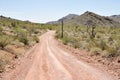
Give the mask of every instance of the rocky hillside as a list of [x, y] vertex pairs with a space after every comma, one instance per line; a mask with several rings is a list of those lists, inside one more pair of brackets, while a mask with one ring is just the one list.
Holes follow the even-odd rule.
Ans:
[[61, 20], [63, 20], [65, 25], [66, 25], [73, 26], [71, 25], [76, 26], [74, 25], [81, 26], [85, 26], [86, 24], [89, 20], [93, 22], [98, 26], [103, 26], [107, 27], [105, 26], [115, 27], [119, 27], [120, 23], [116, 21], [115, 21], [112, 19], [108, 17], [102, 16], [99, 15], [88, 11], [79, 16], [77, 15], [75, 15], [71, 17], [71, 15], [66, 16], [62, 18], [57, 21], [54, 22], [56, 23], [52, 22], [54, 23], [52, 24], [59, 23], [60, 23]]
[[68, 15], [62, 18], [57, 21], [53, 21], [46, 23], [49, 24], [57, 24], [61, 23], [62, 20], [66, 21], [77, 18], [79, 15], [73, 14], [68, 14]]
[[66, 16], [58, 20], [59, 21], [63, 21], [61, 20], [66, 21], [71, 20], [76, 18], [80, 16], [75, 14], [74, 14], [70, 14]]
[[113, 15], [111, 16], [110, 17], [110, 18], [120, 23], [120, 15]]

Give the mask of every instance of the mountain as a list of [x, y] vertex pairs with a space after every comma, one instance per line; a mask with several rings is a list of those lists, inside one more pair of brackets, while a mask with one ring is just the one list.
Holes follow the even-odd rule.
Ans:
[[62, 18], [57, 21], [51, 21], [47, 23], [50, 24], [59, 24], [63, 19], [63, 21], [67, 21], [78, 17], [80, 15], [72, 14], [68, 14], [68, 15]]
[[92, 12], [86, 11], [88, 12], [86, 12], [79, 16], [80, 15], [74, 15], [72, 18], [71, 15], [66, 16], [62, 18], [57, 21], [55, 21], [55, 23], [59, 23], [62, 19], [63, 20], [65, 25], [72, 26], [78, 25], [79, 26], [85, 26], [86, 25], [88, 21], [92, 21], [93, 22], [98, 26], [107, 26], [116, 27], [120, 25], [120, 23], [117, 23], [119, 22], [112, 20], [114, 19], [108, 18], [110, 17], [101, 16]]
[[114, 15], [110, 16], [110, 18], [118, 22], [120, 22], [120, 15]]
[[77, 18], [79, 15], [74, 14], [70, 14], [66, 16], [58, 20], [59, 21], [63, 21], [61, 20], [65, 21]]
[[115, 26], [119, 26], [120, 24], [112, 19], [108, 18], [110, 17], [101, 16], [92, 12], [86, 11], [88, 12], [86, 12], [83, 14], [74, 19], [69, 20], [65, 22], [66, 24], [73, 25], [79, 25], [84, 26], [88, 21], [92, 21], [93, 22], [98, 26], [109, 26], [114, 27]]

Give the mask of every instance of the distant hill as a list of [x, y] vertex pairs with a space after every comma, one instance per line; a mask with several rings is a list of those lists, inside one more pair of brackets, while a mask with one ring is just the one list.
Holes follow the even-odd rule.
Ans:
[[120, 23], [120, 15], [113, 15], [111, 16], [110, 17], [110, 18]]
[[24, 22], [24, 21], [16, 19], [14, 19], [10, 17], [6, 17], [1, 15], [0, 18], [0, 22], [3, 21], [11, 22], [14, 21]]
[[58, 20], [59, 21], [65, 20], [63, 21], [65, 21], [77, 18], [78, 17], [80, 16], [75, 14], [74, 14], [70, 14]]
[[51, 21], [47, 23], [50, 24], [59, 24], [62, 20], [65, 21], [66, 21], [77, 18], [79, 15], [73, 14], [68, 14], [68, 15], [62, 18], [57, 21]]
[[41, 24], [39, 23], [34, 23], [30, 21], [26, 20], [26, 21], [21, 20], [12, 18], [10, 17], [6, 17], [1, 15], [0, 18], [0, 22], [6, 22], [4, 21], [9, 22], [13, 22], [26, 23], [30, 23], [37, 24]]
[[99, 15], [92, 12], [86, 11], [88, 12], [86, 12], [79, 16], [80, 15], [74, 15], [74, 14], [66, 16], [62, 18], [57, 21], [50, 23], [52, 24], [56, 24], [60, 23], [61, 20], [63, 20], [65, 25], [69, 25], [70, 26], [74, 25], [83, 26], [87, 23], [87, 21], [91, 20], [93, 22], [98, 26], [105, 26], [118, 27], [120, 24], [120, 23], [119, 23], [116, 21], [108, 17], [102, 16]]

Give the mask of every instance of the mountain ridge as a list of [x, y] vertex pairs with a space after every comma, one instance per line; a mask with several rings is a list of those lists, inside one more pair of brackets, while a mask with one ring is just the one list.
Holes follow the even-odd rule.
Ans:
[[120, 23], [120, 15], [113, 15], [111, 16], [110, 17], [110, 18]]
[[73, 25], [84, 26], [86, 26], [84, 25], [88, 22], [87, 21], [91, 20], [93, 22], [97, 24], [97, 26], [107, 26], [114, 27], [118, 27], [120, 24], [119, 22], [111, 18], [106, 16], [102, 16], [92, 12], [88, 11], [86, 11], [86, 12], [80, 15], [73, 14], [71, 14], [75, 16], [70, 17], [70, 15], [68, 15], [60, 19], [57, 20], [59, 21], [48, 22], [48, 24], [60, 24], [61, 20], [65, 21], [64, 22], [64, 24], [71, 26]]
[[80, 15], [74, 14], [69, 14], [65, 16], [57, 20], [58, 21], [51, 21], [46, 23], [49, 24], [57, 24], [61, 23], [62, 20], [65, 20], [63, 21], [68, 20], [78, 17]]

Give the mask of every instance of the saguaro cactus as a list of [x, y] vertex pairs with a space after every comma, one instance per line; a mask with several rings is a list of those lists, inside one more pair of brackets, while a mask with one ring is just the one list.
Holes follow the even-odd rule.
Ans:
[[64, 26], [63, 21], [62, 19], [61, 24], [62, 24], [61, 29], [61, 38], [63, 38], [63, 24]]

